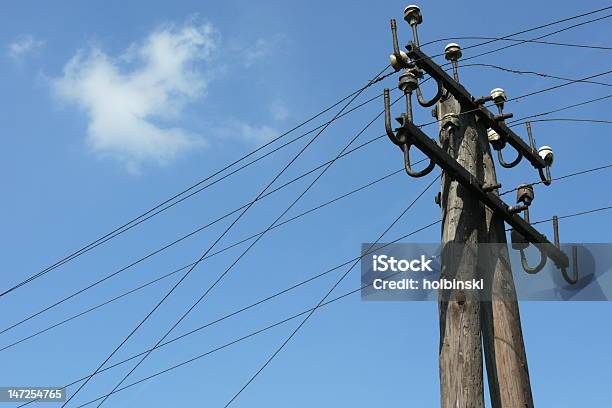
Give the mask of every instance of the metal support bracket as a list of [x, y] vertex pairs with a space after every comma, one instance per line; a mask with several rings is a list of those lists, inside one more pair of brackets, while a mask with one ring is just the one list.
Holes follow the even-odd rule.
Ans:
[[513, 212], [511, 208], [494, 193], [489, 191], [468, 171], [416, 126], [408, 121], [398, 132], [406, 132], [403, 137], [419, 149], [448, 174], [466, 188], [497, 215], [525, 238], [530, 243], [537, 244], [541, 252], [553, 261], [558, 268], [568, 268], [569, 260], [566, 254], [535, 229], [519, 215]]
[[407, 54], [417, 66], [428, 74], [437, 81], [442, 83], [445, 89], [449, 92], [463, 105], [469, 110], [473, 110], [481, 121], [485, 122], [486, 126], [496, 131], [502, 139], [511, 145], [537, 169], [542, 169], [546, 167], [545, 161], [527, 144], [515, 133], [509, 128], [505, 124], [497, 115], [493, 113], [481, 104], [460, 84], [451, 77], [438, 65], [428, 56], [419, 49], [413, 42], [409, 42], [406, 46]]

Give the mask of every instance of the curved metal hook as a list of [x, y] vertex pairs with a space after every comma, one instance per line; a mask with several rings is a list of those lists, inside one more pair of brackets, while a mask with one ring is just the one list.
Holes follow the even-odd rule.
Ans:
[[404, 153], [404, 165], [406, 173], [410, 176], [415, 178], [422, 177], [430, 173], [435, 167], [435, 162], [431, 158], [428, 166], [422, 170], [418, 171], [413, 171], [411, 167], [410, 160], [409, 156], [410, 144], [405, 144], [401, 146]]
[[540, 260], [538, 264], [534, 267], [530, 267], [528, 264], [524, 250], [525, 249], [520, 249], [521, 263], [524, 270], [526, 272], [530, 274], [533, 274], [537, 273], [542, 270], [546, 263], [547, 259], [546, 255], [538, 248], [538, 249], [540, 253]]
[[444, 89], [441, 81], [436, 80], [437, 86], [437, 92], [436, 94], [431, 100], [427, 101], [424, 99], [421, 91], [419, 86], [416, 90], [417, 98], [417, 99], [420, 105], [424, 107], [430, 107], [440, 100], [444, 93]]
[[390, 102], [389, 93], [389, 89], [385, 87], [384, 92], [384, 99], [385, 121], [385, 127], [386, 133], [389, 138], [394, 144], [399, 145], [401, 144], [397, 138], [393, 129], [391, 125]]
[[512, 168], [519, 164], [520, 161], [522, 160], [523, 156], [521, 152], [517, 151], [517, 157], [512, 162], [508, 163], [503, 159], [502, 150], [502, 149], [498, 150], [497, 149], [498, 160], [501, 166], [505, 168]]
[[561, 268], [562, 275], [565, 280], [570, 284], [574, 284], [578, 281], [579, 277], [578, 271], [577, 252], [577, 248], [576, 246], [572, 246], [573, 269], [573, 277], [570, 277], [567, 272], [567, 268]]
[[546, 174], [545, 176], [542, 168], [538, 168], [539, 175], [541, 180], [543, 183], [544, 184], [548, 186], [549, 185], [552, 183], [552, 179], [550, 170], [550, 166], [545, 166]]

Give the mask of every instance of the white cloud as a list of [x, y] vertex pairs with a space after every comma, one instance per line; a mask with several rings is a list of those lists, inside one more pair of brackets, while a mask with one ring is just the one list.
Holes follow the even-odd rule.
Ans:
[[169, 123], [179, 119], [185, 104], [204, 95], [209, 79], [196, 63], [209, 61], [218, 44], [216, 32], [210, 24], [189, 24], [181, 26], [165, 26], [151, 33], [143, 42], [132, 45], [115, 59], [96, 47], [78, 53], [65, 65], [62, 76], [53, 80], [53, 88], [60, 99], [74, 104], [85, 111], [88, 116], [87, 142], [94, 152], [120, 160], [130, 169], [135, 170], [144, 162], [168, 163], [187, 150], [204, 144], [203, 139]]
[[45, 41], [37, 39], [31, 35], [24, 35], [18, 39], [8, 45], [8, 53], [12, 58], [19, 59], [23, 58], [25, 56], [34, 52], [45, 45]]

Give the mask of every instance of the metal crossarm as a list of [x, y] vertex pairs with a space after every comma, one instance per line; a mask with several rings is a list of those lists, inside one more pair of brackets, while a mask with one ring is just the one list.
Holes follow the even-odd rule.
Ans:
[[494, 193], [485, 191], [482, 184], [470, 173], [415, 125], [409, 121], [400, 128], [398, 132], [406, 132], [406, 138], [453, 178], [474, 194], [481, 202], [492, 210], [508, 224], [523, 236], [529, 243], [538, 244], [538, 248], [560, 268], [565, 268], [569, 266], [568, 256], [517, 214], [511, 212], [510, 207]]
[[428, 56], [419, 49], [413, 42], [409, 42], [406, 46], [407, 54], [419, 68], [423, 70], [437, 81], [442, 83], [444, 88], [448, 91], [464, 106], [471, 111], [473, 110], [481, 120], [483, 120], [487, 127], [491, 128], [503, 139], [512, 146], [537, 169], [542, 169], [546, 167], [545, 161], [526, 143], [515, 133], [496, 117], [496, 115], [477, 101], [464, 87], [452, 78], [438, 65]]

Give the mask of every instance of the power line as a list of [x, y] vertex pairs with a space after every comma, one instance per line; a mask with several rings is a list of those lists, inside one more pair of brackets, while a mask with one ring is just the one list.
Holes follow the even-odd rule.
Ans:
[[612, 94], [609, 94], [604, 96], [591, 99], [581, 102], [576, 103], [559, 108], [555, 108], [555, 109], [535, 114], [524, 117], [508, 122], [508, 124], [510, 127], [519, 125], [517, 122], [532, 118], [549, 115], [550, 114], [582, 106], [603, 100], [610, 98]]
[[[612, 209], [612, 205], [608, 206], [579, 212], [576, 213], [559, 216], [558, 215], [558, 219], [564, 219], [571, 218], [579, 216], [591, 214], [593, 213], [607, 210]], [[552, 217], [547, 219], [537, 221], [530, 223], [533, 225], [542, 223], [550, 221], [552, 221]]]
[[[166, 200], [120, 226], [115, 229], [56, 262], [48, 267], [0, 293], [0, 297], [5, 295], [70, 261], [73, 259], [124, 232], [119, 232], [124, 229], [128, 230], [131, 229], [130, 225], [134, 223], [140, 224], [142, 218], [150, 219], [149, 215], [154, 216], [176, 204], [173, 204], [161, 211], [155, 212], [159, 209], [205, 182], [235, 165], [250, 156], [320, 116], [364, 89], [360, 88], [329, 107], [284, 133], [238, 159]], [[541, 25], [523, 30], [501, 37], [496, 37], [493, 39], [466, 47], [463, 50], [475, 48], [518, 35], [537, 30], [597, 13], [610, 9], [612, 6], [608, 6]], [[610, 17], [610, 15], [604, 17], [584, 22], [529, 40], [521, 40], [521, 43], [538, 40], [551, 35]], [[521, 44], [517, 43], [468, 58], [470, 59]], [[376, 80], [378, 82], [395, 73], [392, 72]], [[444, 55], [443, 53], [433, 56], [435, 57]]]
[[[300, 151], [287, 163], [255, 198], [234, 220], [214, 242], [208, 248], [196, 262], [175, 284], [162, 298], [156, 305], [132, 331], [125, 338], [98, 367], [91, 376], [96, 374], [114, 355], [149, 318], [157, 309], [189, 275], [197, 266], [202, 260], [242, 217], [251, 207], [282, 175], [321, 134], [327, 129], [327, 126], [323, 128], [300, 149]], [[335, 117], [342, 113], [362, 92], [374, 83], [387, 68], [386, 68], [372, 78], [367, 86], [363, 87], [361, 91], [353, 96], [338, 112]], [[89, 381], [93, 377], [88, 377], [79, 387], [62, 405], [62, 408], [68, 404]]]
[[[593, 78], [610, 74], [612, 70], [608, 70], [582, 78], [569, 81], [565, 83], [545, 88], [524, 94], [511, 98], [506, 100], [506, 103], [520, 100], [525, 98], [557, 89]], [[551, 111], [550, 111], [528, 116], [517, 120], [523, 120], [528, 118], [540, 116], [583, 105], [608, 98], [612, 95], [602, 97], [568, 106]], [[418, 125], [420, 128], [438, 123], [442, 121], [442, 119], [438, 119]], [[458, 113], [458, 115], [466, 115], [477, 111], [481, 108], [476, 108], [474, 109], [468, 110]], [[491, 107], [495, 105], [493, 103], [488, 105], [484, 105], [484, 107]], [[512, 121], [509, 124], [516, 122]]]
[[[304, 315], [318, 308], [326, 306], [369, 287], [374, 283], [369, 283], [352, 290], [329, 300], [316, 307], [308, 309], [276, 322], [261, 329], [255, 331], [201, 354], [148, 376], [129, 384], [114, 391], [96, 398], [78, 406], [77, 408], [81, 408], [100, 400], [112, 394], [120, 392], [139, 384], [176, 369], [233, 345], [285, 323]], [[394, 272], [382, 278], [389, 279], [399, 274], [402, 272]], [[414, 232], [417, 232], [439, 223], [441, 221], [436, 221]], [[20, 408], [28, 404], [28, 403], [18, 406]], [[362, 258], [368, 253], [361, 255]]]
[[[301, 135], [242, 166], [228, 174], [194, 191], [193, 190], [215, 177], [250, 157], [268, 146], [281, 139], [332, 109], [348, 99], [362, 92], [365, 88], [360, 88], [332, 105], [299, 124], [288, 131], [276, 137], [195, 183], [178, 193], [158, 204], [134, 218], [91, 242], [31, 276], [0, 293], [1, 297], [46, 274], [116, 237], [180, 203], [245, 168], [272, 154], [294, 142], [320, 129], [328, 124], [327, 122]], [[331, 122], [365, 105], [380, 97], [379, 95], [334, 118]], [[393, 74], [392, 72], [378, 78], [374, 83], [380, 82]]]
[[506, 102], [515, 101], [527, 97], [535, 95], [553, 90], [577, 83], [583, 82], [590, 79], [610, 74], [612, 70], [605, 71], [595, 74], [579, 79], [571, 80], [565, 83], [556, 85], [536, 91], [531, 92], [520, 96], [508, 99]]
[[[343, 267], [349, 265], [356, 260], [359, 260], [375, 251], [371, 250], [363, 252], [361, 255], [352, 258], [327, 270], [266, 297], [257, 301], [195, 328], [189, 331], [162, 343], [155, 347], [150, 348], [119, 361], [102, 369], [98, 374], [122, 365], [127, 362], [141, 356], [150, 351], [161, 348], [194, 334], [230, 318], [253, 308], [315, 280]], [[437, 220], [417, 229], [403, 235], [377, 247], [376, 250], [380, 250], [440, 223], [442, 220]], [[65, 385], [61, 388], [66, 388], [85, 380], [89, 376], [84, 376]], [[20, 406], [22, 407], [31, 403], [29, 402]]]
[[[605, 165], [578, 171], [558, 177], [552, 178], [552, 181], [557, 181], [573, 177], [590, 173], [601, 170], [612, 168], [612, 163]], [[504, 191], [499, 194], [501, 196], [518, 190], [519, 187]], [[533, 186], [544, 183], [543, 181], [539, 180], [538, 181], [527, 184]]]
[[[487, 55], [503, 50], [514, 47], [518, 45], [524, 44], [530, 41], [540, 40], [540, 39], [544, 38], [566, 31], [606, 19], [612, 17], [612, 14], [604, 16], [589, 20], [566, 27], [528, 40], [525, 40], [492, 50], [480, 53], [463, 59], [464, 61], [476, 58], [482, 56]], [[473, 46], [469, 46], [464, 48], [465, 49], [473, 48]]]
[[[4, 351], [47, 332], [85, 315], [117, 301], [127, 296], [135, 293], [153, 284], [170, 277], [186, 269], [194, 264], [194, 262], [190, 263], [131, 289], [87, 309], [46, 327], [0, 348], [0, 352]], [[403, 166], [401, 169], [388, 173], [369, 182], [300, 213], [276, 225], [273, 229], [280, 227], [337, 202], [352, 195], [369, 188], [400, 173], [404, 172]], [[208, 255], [205, 259], [210, 258], [251, 240], [262, 234], [263, 230], [226, 246], [215, 252]], [[418, 164], [426, 160], [426, 158], [413, 163]]]
[[[156, 345], [160, 344], [192, 311], [222, 280], [243, 257], [254, 247], [257, 242], [282, 219], [317, 182], [331, 167], [367, 129], [385, 112], [383, 110], [377, 115], [360, 130], [323, 169], [317, 176], [279, 216], [268, 226], [266, 230], [255, 239], [230, 265], [202, 294], [166, 332], [158, 341]], [[148, 351], [138, 362], [120, 381], [113, 389], [114, 390], [120, 386], [131, 374], [150, 354]], [[106, 397], [98, 406], [99, 407], [106, 401]]]
[[[311, 311], [306, 316], [292, 332], [281, 344], [266, 361], [250, 378], [232, 397], [225, 405], [224, 408], [227, 408], [254, 380], [271, 362], [282, 350], [288, 343], [298, 332], [314, 313], [326, 300], [335, 289], [353, 269], [360, 260], [356, 260], [351, 266], [336, 282]], [[370, 251], [387, 233], [413, 206], [425, 193], [440, 177], [438, 174], [426, 187], [378, 237], [374, 243], [370, 245], [367, 251]]]
[[[220, 217], [208, 224], [195, 230], [162, 248], [151, 253], [127, 266], [87, 287], [76, 292], [47, 307], [42, 310], [31, 315], [1, 331], [1, 334], [25, 322], [85, 291], [101, 283], [111, 277], [141, 262], [190, 236], [204, 228], [209, 226], [227, 217], [232, 214], [237, 212], [249, 204], [246, 204]], [[530, 118], [537, 117], [588, 104], [612, 97], [612, 94], [604, 96], [548, 111], [528, 116], [517, 120], [518, 121]], [[306, 173], [278, 188], [269, 192], [270, 194], [304, 176], [313, 172], [329, 163], [328, 161]], [[382, 139], [386, 135], [381, 135], [346, 153], [350, 153], [374, 141]], [[534, 93], [541, 93], [558, 87], [558, 86], [537, 91]], [[438, 122], [437, 121], [433, 121], [419, 126], [424, 127]], [[532, 94], [527, 94], [511, 99], [512, 100], [526, 97]], [[513, 121], [508, 123], [511, 127], [520, 124]], [[561, 86], [582, 81], [582, 79], [576, 79], [567, 84]], [[595, 74], [599, 76], [604, 74]]]
[[[194, 357], [148, 376], [115, 390], [113, 394], [117, 393], [176, 369], [240, 342], [272, 328], [306, 314], [313, 310], [326, 306], [372, 285], [372, 282], [325, 302], [320, 305], [303, 311], [288, 318], [282, 320], [227, 343]], [[217, 319], [161, 344], [156, 348], [160, 348], [192, 334], [260, 304], [287, 291], [294, 289], [291, 287], [236, 311]], [[379, 249], [400, 241], [401, 240], [440, 223], [442, 220], [437, 220], [420, 228], [382, 245]], [[373, 252], [366, 251], [358, 257], [349, 260], [333, 268], [296, 285], [301, 285], [311, 280], [338, 269], [349, 264], [356, 259], [360, 259]], [[612, 209], [612, 206], [603, 207], [557, 217], [560, 219], [575, 217], [601, 211]], [[101, 372], [109, 370], [142, 355], [151, 349], [149, 349], [104, 368]], [[91, 404], [100, 400], [111, 393], [102, 395], [79, 406], [76, 408], [81, 408]], [[86, 379], [87, 375], [66, 385], [62, 388], [66, 388]], [[531, 223], [533, 224], [547, 222], [552, 220], [552, 218]], [[21, 408], [35, 401], [31, 401], [18, 406], [17, 408]]]
[[548, 122], [555, 122], [559, 121], [564, 122], [580, 122], [598, 124], [612, 124], [612, 120], [591, 119], [579, 118], [550, 118], [546, 119], [533, 120], [517, 123], [514, 126], [522, 125], [527, 123]]
[[[28, 316], [4, 329], [0, 330], [0, 334], [10, 330], [71, 299], [126, 271], [131, 268], [189, 238], [212, 226], [247, 207], [249, 203], [248, 201], [240, 206], [195, 229], [163, 246], [153, 251], [122, 267], [110, 274], [66, 296], [52, 304]], [[328, 160], [277, 187], [269, 191], [262, 196], [260, 200], [264, 199], [298, 181], [324, 167], [332, 161]], [[341, 157], [345, 157], [379, 140], [383, 139], [387, 135], [383, 134], [371, 139], [345, 152]]]
[[507, 68], [493, 64], [476, 63], [472, 64], [459, 65], [463, 68], [468, 67], [485, 67], [492, 68], [511, 73], [522, 75], [535, 75], [541, 77], [562, 80], [570, 82], [574, 81], [579, 82], [600, 85], [610, 87], [612, 84], [601, 82], [585, 80], [577, 80], [570, 78], [557, 76], [534, 71], [520, 70]]
[[524, 39], [519, 39], [500, 37], [471, 36], [458, 36], [456, 37], [452, 37], [442, 38], [427, 42], [420, 45], [422, 47], [436, 43], [446, 41], [469, 40], [491, 40], [506, 41], [526, 43], [536, 43], [538, 44], [549, 45], [582, 48], [602, 50], [612, 50], [612, 47], [607, 47], [603, 46], [556, 42], [534, 40]]
[[[584, 13], [578, 14], [548, 23], [509, 34], [502, 37], [496, 37], [482, 43], [468, 46], [463, 49], [475, 48], [495, 42], [505, 40], [515, 36], [546, 28], [569, 21], [599, 13], [608, 10], [612, 8], [612, 6], [608, 6], [602, 8], [589, 11]], [[524, 42], [531, 42], [536, 41], [542, 38], [532, 38], [528, 40], [518, 40]], [[443, 53], [435, 56], [440, 56], [444, 55]], [[425, 43], [422, 45], [427, 45], [431, 43], [426, 43]], [[432, 41], [432, 43], [438, 41], [439, 40]]]

